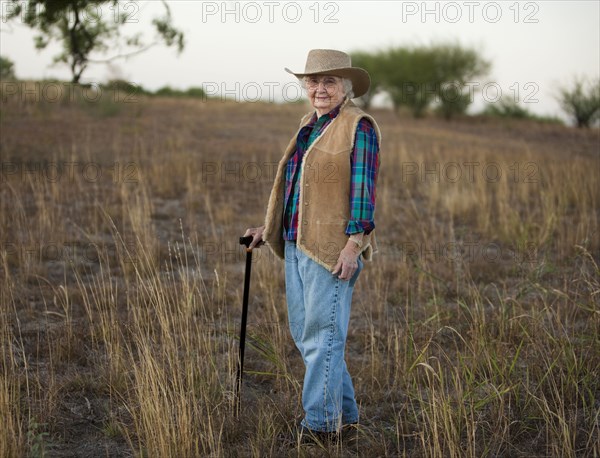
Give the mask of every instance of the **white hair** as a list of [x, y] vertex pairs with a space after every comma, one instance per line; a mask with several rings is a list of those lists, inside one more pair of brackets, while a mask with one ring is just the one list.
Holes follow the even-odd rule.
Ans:
[[343, 85], [345, 94], [348, 99], [350, 99], [354, 98], [353, 85], [351, 80], [347, 78], [342, 78]]
[[[354, 97], [353, 86], [351, 80], [347, 78], [341, 78], [344, 91], [344, 95], [349, 99], [355, 98]], [[298, 79], [301, 86], [304, 90], [308, 90], [307, 89], [305, 77], [299, 78]]]

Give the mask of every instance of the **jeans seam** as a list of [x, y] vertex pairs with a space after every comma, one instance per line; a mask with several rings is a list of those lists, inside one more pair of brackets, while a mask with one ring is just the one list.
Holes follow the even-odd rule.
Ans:
[[323, 418], [326, 428], [327, 424], [333, 419], [327, 419], [326, 416], [327, 400], [331, 360], [335, 327], [335, 320], [337, 312], [339, 300], [339, 285], [340, 280], [336, 278], [335, 288], [329, 326], [330, 329], [328, 343], [328, 349], [326, 361], [326, 365], [324, 389], [323, 404]]

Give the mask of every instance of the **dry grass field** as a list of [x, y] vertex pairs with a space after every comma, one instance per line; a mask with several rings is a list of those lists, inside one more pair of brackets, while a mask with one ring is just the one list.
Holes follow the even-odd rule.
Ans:
[[556, 125], [477, 118], [447, 122], [431, 118], [418, 121], [386, 111], [372, 111], [383, 131], [376, 217], [379, 252], [364, 268], [355, 290], [347, 348], [347, 362], [355, 383], [361, 415], [357, 442], [324, 446], [287, 444], [281, 440], [302, 413], [300, 398], [303, 367], [287, 326], [283, 265], [265, 246], [254, 252], [242, 411], [236, 418], [234, 388], [245, 254], [237, 239], [248, 227], [261, 225], [276, 163], [307, 107], [301, 104], [284, 105], [176, 99], [101, 100], [87, 103], [76, 97], [53, 102], [3, 94], [0, 109], [2, 171], [0, 187], [0, 457], [32, 456], [247, 457], [282, 456], [534, 457], [600, 457], [600, 139], [598, 130], [584, 131]]

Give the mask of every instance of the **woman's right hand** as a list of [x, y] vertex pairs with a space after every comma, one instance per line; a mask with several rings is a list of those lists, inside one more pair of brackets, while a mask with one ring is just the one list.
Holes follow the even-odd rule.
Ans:
[[251, 235], [253, 236], [253, 240], [250, 244], [248, 248], [251, 249], [255, 247], [259, 247], [265, 243], [262, 238], [265, 226], [261, 226], [261, 227], [252, 228], [248, 228], [245, 233], [243, 237]]

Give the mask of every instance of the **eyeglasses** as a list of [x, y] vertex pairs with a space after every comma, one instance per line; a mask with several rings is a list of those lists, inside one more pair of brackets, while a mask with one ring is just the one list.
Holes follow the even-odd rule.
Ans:
[[336, 88], [338, 84], [338, 80], [334, 77], [330, 76], [319, 77], [315, 77], [311, 76], [312, 77], [306, 77], [305, 82], [308, 89], [314, 89], [318, 87], [321, 82], [327, 91]]

